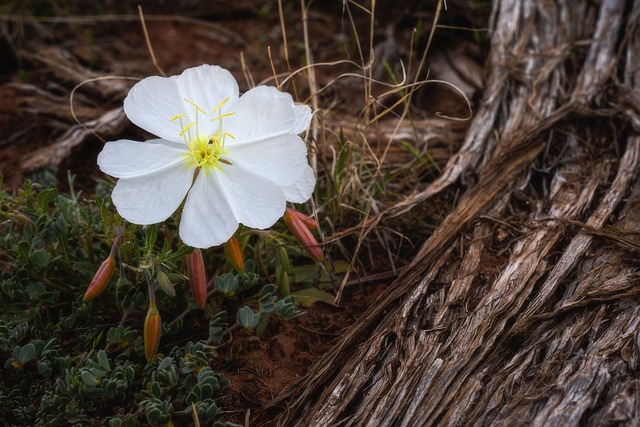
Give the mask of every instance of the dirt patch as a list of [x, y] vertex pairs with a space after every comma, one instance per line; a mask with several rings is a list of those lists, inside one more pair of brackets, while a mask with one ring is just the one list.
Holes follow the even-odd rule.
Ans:
[[318, 303], [307, 309], [305, 315], [292, 321], [286, 322], [278, 318], [272, 319], [263, 337], [259, 338], [243, 332], [235, 336], [232, 344], [228, 347], [220, 349], [220, 357], [213, 367], [215, 371], [224, 373], [226, 379], [231, 380], [231, 384], [225, 395], [217, 400], [226, 420], [244, 424], [247, 416], [251, 425], [272, 426], [275, 412], [260, 412], [262, 407], [303, 375], [319, 356], [326, 352], [349, 326], [378, 298], [387, 286], [386, 282], [364, 286], [348, 297], [341, 308], [322, 303]]

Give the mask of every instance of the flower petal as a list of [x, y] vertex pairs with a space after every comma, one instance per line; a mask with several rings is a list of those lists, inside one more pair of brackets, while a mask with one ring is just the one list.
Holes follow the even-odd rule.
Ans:
[[226, 166], [221, 172], [216, 174], [227, 201], [231, 206], [237, 220], [248, 227], [260, 229], [265, 229], [273, 225], [284, 213], [286, 206], [286, 199], [282, 190], [270, 181], [252, 173], [233, 166]]
[[290, 185], [296, 182], [303, 174], [307, 165], [307, 151], [306, 146], [299, 136], [292, 134], [284, 134], [279, 136], [237, 145], [227, 139], [228, 153], [223, 158], [229, 161], [235, 166], [264, 178], [280, 186]]
[[312, 116], [312, 112], [311, 108], [305, 105], [294, 105], [294, 113], [295, 117], [291, 132], [296, 134], [300, 134], [308, 130], [309, 128]]
[[308, 112], [304, 109], [297, 109], [290, 94], [278, 91], [275, 87], [263, 86], [258, 86], [244, 93], [232, 107], [235, 114], [225, 119], [223, 123], [223, 130], [232, 134], [238, 142], [253, 141], [288, 133], [300, 133]]
[[[187, 69], [178, 77], [177, 83], [180, 95], [180, 99], [183, 103], [186, 113], [190, 116], [189, 121], [196, 120], [194, 103], [208, 115], [203, 116], [199, 112], [199, 132], [208, 136], [218, 131], [219, 121], [210, 120], [230, 112], [239, 95], [239, 90], [236, 80], [229, 71], [218, 66], [204, 65]], [[228, 101], [220, 105], [227, 97]]]
[[102, 172], [117, 178], [133, 177], [155, 172], [185, 161], [183, 156], [188, 152], [185, 146], [181, 146], [176, 143], [159, 139], [142, 142], [127, 140], [122, 140], [107, 142], [97, 158], [97, 162]]
[[154, 135], [171, 141], [180, 142], [180, 133], [181, 127], [179, 121], [169, 121], [174, 115], [185, 113], [184, 104], [177, 85], [178, 77], [174, 76], [167, 78], [156, 76], [152, 76], [144, 79], [132, 87], [124, 101], [124, 110], [130, 121]]
[[216, 173], [200, 173], [187, 197], [183, 210], [179, 230], [180, 236], [184, 243], [195, 248], [206, 248], [223, 244], [231, 237], [238, 227], [239, 223], [236, 218], [233, 211], [224, 194]]
[[168, 218], [178, 208], [188, 191], [193, 179], [194, 169], [187, 168], [184, 161], [161, 170], [136, 176], [121, 178], [117, 183], [112, 194], [112, 199], [120, 215], [128, 221], [135, 224], [146, 225], [160, 222]]
[[302, 177], [295, 183], [289, 186], [282, 187], [287, 201], [294, 203], [305, 203], [311, 196], [315, 187], [316, 179], [313, 169], [308, 165]]

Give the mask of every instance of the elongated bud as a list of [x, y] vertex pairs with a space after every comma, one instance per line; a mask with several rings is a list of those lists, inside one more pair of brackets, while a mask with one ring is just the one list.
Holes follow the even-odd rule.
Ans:
[[310, 229], [317, 230], [318, 226], [316, 219], [310, 217], [304, 214], [293, 209], [288, 208], [291, 212], [294, 215], [301, 221]]
[[159, 346], [161, 333], [161, 317], [155, 305], [151, 306], [151, 303], [145, 318], [143, 335], [145, 355], [148, 362], [150, 362], [156, 354]]
[[156, 306], [150, 307], [145, 318], [143, 335], [145, 355], [148, 362], [150, 362], [156, 354], [159, 346], [161, 326], [161, 318]]
[[245, 268], [241, 249], [239, 244], [235, 236], [232, 236], [225, 244], [225, 251], [227, 258], [233, 267], [240, 273], [244, 273]]
[[112, 245], [109, 256], [101, 265], [96, 272], [85, 293], [84, 297], [84, 301], [90, 301], [99, 296], [106, 288], [115, 270], [115, 255], [124, 231], [118, 226], [116, 237]]
[[96, 272], [85, 293], [84, 297], [84, 301], [90, 301], [99, 296], [106, 288], [115, 270], [115, 261], [113, 257], [109, 256], [101, 265]]
[[156, 306], [155, 289], [152, 281], [148, 280], [149, 298], [149, 307], [145, 319], [143, 333], [144, 348], [147, 361], [150, 362], [156, 354], [159, 346], [161, 331], [161, 318]]
[[[287, 208], [284, 217], [285, 222], [293, 235], [304, 248], [314, 261], [321, 262], [323, 258], [323, 252], [316, 239], [308, 228], [311, 220], [317, 228], [317, 223], [310, 218], [290, 208]], [[302, 220], [304, 216], [309, 220]]]
[[195, 248], [192, 253], [187, 256], [187, 268], [192, 294], [197, 305], [201, 309], [203, 309], [206, 303], [207, 294], [206, 289], [207, 280], [203, 257], [200, 249]]

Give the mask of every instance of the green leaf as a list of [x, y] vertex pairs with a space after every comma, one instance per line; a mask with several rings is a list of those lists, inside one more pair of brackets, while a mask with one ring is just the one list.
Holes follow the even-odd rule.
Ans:
[[46, 291], [46, 289], [43, 283], [39, 282], [35, 282], [29, 285], [29, 297], [31, 300], [35, 300], [40, 298]]
[[274, 313], [286, 320], [291, 320], [300, 316], [304, 314], [304, 312], [297, 310], [295, 304], [295, 300], [292, 296], [288, 296], [276, 302], [275, 307]]
[[262, 289], [259, 295], [259, 299], [266, 297], [273, 293], [275, 290], [275, 285], [271, 284], [266, 284]]
[[223, 337], [225, 331], [228, 326], [228, 322], [224, 322], [224, 318], [226, 315], [226, 311], [221, 311], [211, 318], [209, 325], [209, 338], [213, 343], [217, 343], [221, 341]]
[[226, 297], [234, 296], [236, 291], [238, 287], [238, 282], [235, 276], [231, 273], [228, 273], [222, 276], [216, 277], [215, 284], [216, 289]]
[[20, 257], [22, 261], [26, 263], [30, 258], [30, 246], [28, 242], [23, 240], [19, 242], [17, 249], [18, 256]]
[[88, 387], [92, 389], [96, 387], [97, 385], [97, 381], [95, 377], [87, 370], [85, 370], [81, 372], [80, 377], [84, 384]]
[[237, 323], [247, 329], [252, 330], [256, 327], [260, 320], [260, 316], [254, 312], [251, 308], [247, 306], [243, 306], [242, 308], [238, 310], [236, 317]]
[[57, 188], [50, 188], [45, 190], [44, 190], [39, 193], [37, 199], [38, 209], [40, 214], [43, 214], [47, 212], [49, 203], [51, 203], [57, 195]]
[[100, 367], [107, 372], [110, 372], [111, 370], [107, 354], [104, 350], [99, 350], [97, 356]]
[[321, 288], [332, 287], [334, 283], [341, 281], [338, 275], [345, 273], [348, 269], [349, 265], [346, 261], [339, 260], [332, 263], [326, 262], [323, 268], [317, 264], [308, 264], [295, 266], [292, 270], [293, 278], [293, 282], [300, 285], [310, 286], [314, 285]]
[[145, 246], [148, 252], [151, 252], [155, 244], [157, 238], [158, 228], [156, 224], [152, 224], [152, 225], [147, 226], [145, 230], [146, 234], [145, 238], [146, 242]]
[[20, 349], [18, 356], [18, 360], [21, 364], [25, 364], [32, 360], [35, 356], [36, 355], [36, 351], [35, 347], [33, 343], [28, 343]]
[[31, 263], [33, 267], [39, 270], [42, 270], [46, 268], [48, 264], [50, 259], [49, 254], [44, 250], [40, 249], [33, 252], [31, 256]]
[[259, 307], [260, 313], [271, 313], [276, 308], [275, 303], [277, 301], [277, 297], [272, 293], [275, 291], [275, 287], [272, 283], [264, 286], [259, 295]]
[[307, 288], [298, 291], [292, 292], [291, 296], [293, 296], [295, 300], [296, 304], [305, 307], [309, 307], [315, 303], [320, 301], [338, 307], [334, 302], [334, 296], [329, 293], [316, 288]]

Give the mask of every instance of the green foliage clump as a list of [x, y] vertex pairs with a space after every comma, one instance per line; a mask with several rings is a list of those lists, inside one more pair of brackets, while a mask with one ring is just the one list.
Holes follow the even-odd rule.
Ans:
[[[244, 252], [252, 252], [241, 273], [233, 269], [220, 248], [204, 252], [208, 274], [213, 276], [204, 310], [198, 310], [190, 291], [184, 258], [193, 250], [180, 244], [175, 221], [171, 219], [162, 224], [143, 227], [127, 224], [115, 213], [109, 197], [110, 187], [99, 183], [94, 199], [84, 199], [75, 193], [71, 179], [71, 195], [62, 195], [54, 188], [43, 189], [29, 181], [15, 194], [0, 187], [0, 351], [0, 420], [15, 426], [116, 426], [163, 425], [172, 422], [188, 424], [197, 419], [200, 425], [232, 426], [219, 420], [220, 412], [216, 399], [230, 382], [211, 368], [221, 346], [229, 344], [235, 332], [244, 330], [262, 336], [271, 317], [276, 316], [289, 320], [301, 315], [294, 292], [289, 293], [289, 281], [296, 275], [288, 258], [305, 256], [285, 232], [238, 233]], [[145, 357], [145, 314], [151, 302], [150, 291], [160, 289], [155, 301], [162, 320], [157, 354], [149, 360]], [[85, 302], [84, 296], [88, 286], [103, 261], [113, 255], [116, 261], [113, 274], [107, 276], [100, 296]], [[115, 252], [110, 248], [117, 235], [122, 241]], [[184, 330], [186, 323], [197, 326]]]

